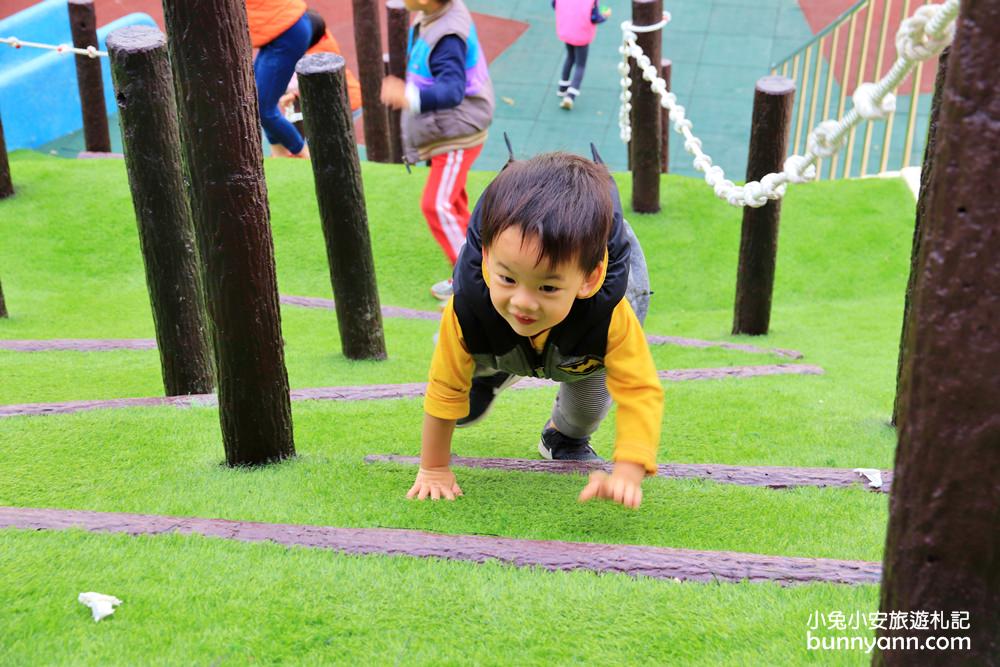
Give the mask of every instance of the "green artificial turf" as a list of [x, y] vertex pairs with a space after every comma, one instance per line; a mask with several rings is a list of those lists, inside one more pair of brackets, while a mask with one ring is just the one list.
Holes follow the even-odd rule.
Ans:
[[[876, 609], [874, 587], [722, 585], [706, 586], [407, 559], [351, 558], [324, 552], [180, 537], [139, 538], [0, 531], [0, 604], [18, 613], [0, 617], [0, 664], [24, 662], [38, 646], [51, 664], [222, 664], [256, 662], [546, 663], [591, 662], [726, 664], [861, 663], [866, 655], [805, 652], [805, 622], [812, 609]], [[325, 525], [417, 528], [441, 532], [742, 551], [779, 555], [881, 560], [887, 514], [886, 497], [856, 488], [773, 491], [696, 481], [647, 480], [643, 507], [635, 513], [607, 503], [576, 504], [583, 477], [458, 469], [465, 496], [456, 503], [411, 503], [403, 497], [416, 471], [403, 465], [362, 463], [368, 453], [419, 453], [420, 399], [346, 403], [299, 401], [292, 406], [298, 458], [262, 469], [226, 469], [217, 412], [206, 408], [131, 409], [0, 420], [0, 505], [89, 509]], [[666, 176], [661, 214], [628, 217], [644, 246], [654, 291], [646, 332], [801, 350], [825, 375], [666, 383], [661, 462], [891, 468], [896, 436], [889, 426], [914, 204], [902, 181], [867, 180], [792, 187], [784, 203], [771, 330], [765, 338], [730, 336], [741, 213], [716, 200], [703, 182]], [[124, 166], [117, 161], [65, 161], [16, 152], [10, 160], [18, 195], [0, 202], [0, 277], [11, 318], [0, 321], [0, 338], [153, 338], [153, 328]], [[449, 271], [416, 206], [426, 171], [364, 163], [365, 192], [382, 305], [434, 310], [427, 288]], [[350, 362], [340, 356], [335, 312], [283, 306], [282, 319], [287, 367], [292, 388], [423, 381], [430, 355], [435, 322], [386, 318], [387, 362]], [[156, 351], [0, 353], [0, 404], [163, 395]], [[267, 167], [279, 290], [286, 295], [332, 297], [309, 164], [269, 159]], [[457, 433], [454, 450], [460, 455], [531, 458], [555, 391], [545, 388], [504, 393], [486, 423]], [[660, 369], [790, 363], [773, 355], [656, 346], [652, 353]], [[104, 586], [129, 602], [113, 618], [94, 626], [74, 595]], [[615, 412], [593, 438], [598, 452], [610, 455]], [[472, 172], [469, 197], [476, 198], [492, 175]], [[195, 613], [185, 614], [181, 600], [196, 598]], [[629, 178], [617, 177], [627, 207]]]
[[[706, 665], [866, 664], [870, 657], [859, 651], [808, 651], [805, 633], [813, 611], [875, 609], [877, 588], [813, 585], [784, 589], [772, 584], [699, 584], [515, 568], [491, 562], [482, 565], [410, 558], [334, 556], [325, 551], [260, 544], [244, 544], [193, 536], [138, 537], [98, 535], [76, 532], [34, 534], [0, 529], [0, 571], [19, 572], [0, 593], [6, 611], [0, 615], [0, 664], [95, 665], [237, 665], [256, 664], [551, 665], [555, 664]], [[114, 595], [123, 600], [114, 615], [94, 624], [89, 609], [75, 601], [78, 593], [91, 590]]]

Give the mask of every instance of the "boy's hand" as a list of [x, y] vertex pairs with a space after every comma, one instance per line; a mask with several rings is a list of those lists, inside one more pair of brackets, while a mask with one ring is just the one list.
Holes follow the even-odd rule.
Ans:
[[442, 496], [446, 499], [453, 500], [458, 496], [463, 495], [454, 475], [448, 466], [429, 468], [420, 467], [416, 480], [407, 494], [407, 498], [411, 499], [415, 497], [419, 500], [424, 500], [429, 496], [434, 500], [439, 500]]
[[579, 495], [578, 502], [585, 502], [594, 498], [608, 499], [633, 509], [639, 508], [642, 500], [642, 494], [641, 483], [645, 476], [645, 470], [642, 465], [629, 462], [619, 461], [614, 464], [613, 472], [610, 476], [602, 471], [595, 471], [590, 474], [588, 483]]
[[383, 79], [381, 91], [381, 101], [386, 105], [394, 109], [406, 110], [410, 107], [405, 93], [405, 82], [400, 78], [393, 76], [388, 76]]

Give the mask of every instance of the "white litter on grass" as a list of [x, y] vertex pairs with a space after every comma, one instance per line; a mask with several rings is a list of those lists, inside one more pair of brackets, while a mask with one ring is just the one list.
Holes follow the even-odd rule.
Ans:
[[869, 488], [882, 488], [883, 482], [880, 470], [867, 468], [857, 468], [852, 470], [869, 480]]
[[93, 617], [95, 622], [99, 621], [107, 616], [111, 615], [115, 611], [114, 607], [122, 603], [122, 601], [116, 597], [95, 592], [84, 592], [79, 594], [78, 598], [79, 602], [91, 608]]

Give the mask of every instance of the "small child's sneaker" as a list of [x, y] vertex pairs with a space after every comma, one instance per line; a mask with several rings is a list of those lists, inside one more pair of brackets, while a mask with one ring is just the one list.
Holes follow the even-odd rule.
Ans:
[[509, 373], [501, 371], [489, 376], [479, 376], [473, 378], [469, 396], [470, 406], [469, 414], [457, 420], [456, 427], [466, 427], [477, 423], [486, 417], [496, 396], [504, 389], [515, 383], [520, 377]]
[[557, 96], [561, 97], [565, 97], [571, 84], [571, 81], [560, 80], [558, 84]]
[[431, 294], [437, 299], [441, 301], [447, 301], [453, 294], [452, 278], [448, 278], [435, 284], [431, 288]]
[[567, 110], [572, 110], [574, 105], [573, 97], [567, 95], [562, 98], [562, 100], [560, 103], [560, 108]]
[[597, 461], [605, 461], [589, 446], [589, 437], [581, 438], [571, 438], [561, 433], [553, 427], [549, 427], [542, 430], [541, 438], [538, 446], [539, 452], [545, 459], [556, 460]]

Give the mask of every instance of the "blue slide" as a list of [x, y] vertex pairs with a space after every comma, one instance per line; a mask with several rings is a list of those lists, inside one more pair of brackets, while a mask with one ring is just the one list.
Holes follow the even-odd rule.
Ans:
[[[75, 56], [42, 49], [25, 47], [15, 49], [6, 44], [0, 44], [0, 116], [8, 150], [38, 147], [82, 128], [82, 115], [76, 76]], [[72, 43], [67, 0], [45, 0], [33, 6], [0, 21], [0, 37], [55, 45]], [[98, 29], [98, 50], [106, 51], [105, 37], [116, 29], [131, 25], [149, 25], [157, 28], [155, 21], [146, 13], [132, 13]], [[108, 57], [101, 57], [106, 108], [109, 115], [117, 112]]]

